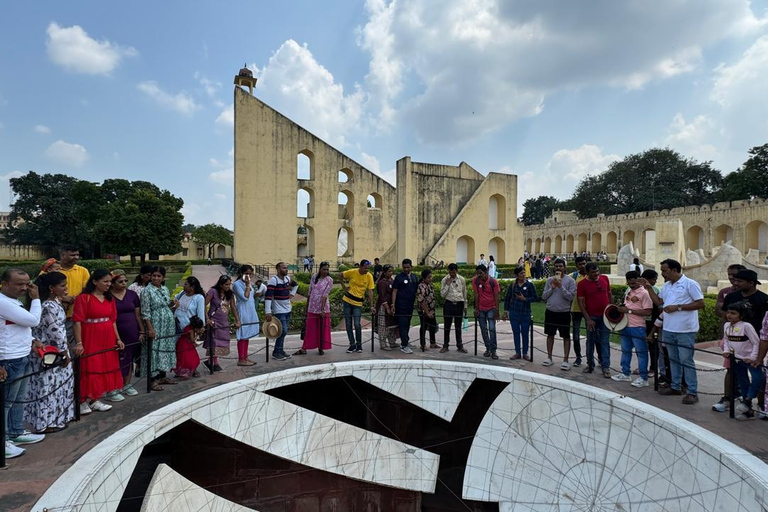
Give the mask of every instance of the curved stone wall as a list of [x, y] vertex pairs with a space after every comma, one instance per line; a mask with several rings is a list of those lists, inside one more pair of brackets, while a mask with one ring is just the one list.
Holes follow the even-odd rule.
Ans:
[[[315, 413], [268, 395], [267, 391], [297, 383], [352, 376], [450, 421], [469, 386], [477, 379], [508, 383], [485, 414], [472, 442], [464, 474], [462, 499], [497, 503], [501, 511], [583, 510], [756, 511], [768, 505], [768, 466], [735, 445], [680, 418], [635, 400], [563, 379], [507, 368], [461, 363], [393, 360], [341, 363], [298, 368], [246, 379], [202, 392], [165, 407], [125, 427], [91, 450], [50, 487], [33, 509], [115, 511], [144, 446], [173, 428], [191, 419], [219, 433], [291, 461], [354, 479], [424, 493], [435, 492], [439, 457], [433, 453]], [[153, 488], [188, 499], [194, 485], [160, 467], [145, 503], [148, 510], [166, 510], [152, 496]], [[210, 505], [195, 503], [195, 510], [221, 510], [221, 500], [210, 500]]]

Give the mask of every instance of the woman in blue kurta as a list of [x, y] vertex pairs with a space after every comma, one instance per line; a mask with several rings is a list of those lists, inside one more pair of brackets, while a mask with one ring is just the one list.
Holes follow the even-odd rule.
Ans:
[[254, 268], [250, 265], [242, 265], [238, 272], [238, 278], [233, 285], [232, 290], [236, 299], [236, 307], [241, 324], [241, 326], [236, 333], [238, 353], [238, 366], [251, 366], [257, 364], [248, 358], [249, 339], [258, 336], [260, 328], [256, 307], [255, 294], [251, 281]]

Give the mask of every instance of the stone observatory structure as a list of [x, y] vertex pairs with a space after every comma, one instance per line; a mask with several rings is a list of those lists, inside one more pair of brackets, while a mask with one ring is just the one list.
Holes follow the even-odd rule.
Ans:
[[[494, 255], [498, 264], [516, 260], [523, 247], [523, 228], [517, 221], [517, 176], [493, 173], [485, 176], [463, 161], [458, 166], [413, 162], [409, 156], [397, 161], [397, 188], [275, 110], [242, 88], [253, 89], [248, 77], [237, 76], [234, 91], [234, 124], [235, 224], [234, 257], [238, 262], [271, 263], [300, 260], [304, 255], [315, 255], [315, 261], [351, 262], [378, 257], [384, 262], [393, 263], [407, 257], [417, 262], [475, 262], [481, 253]], [[303, 196], [305, 213], [297, 217], [297, 204]]]
[[253, 377], [205, 390], [162, 408], [121, 429], [84, 455], [48, 489], [32, 510], [79, 510], [166, 512], [178, 510], [213, 511], [426, 511], [638, 511], [643, 510], [752, 512], [765, 509], [768, 498], [768, 466], [739, 447], [683, 419], [627, 397], [568, 380], [517, 369], [479, 364], [421, 360], [369, 360], [301, 367]]

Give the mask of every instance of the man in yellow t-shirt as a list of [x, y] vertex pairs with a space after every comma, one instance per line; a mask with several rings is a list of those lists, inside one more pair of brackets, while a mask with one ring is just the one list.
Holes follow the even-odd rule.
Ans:
[[[374, 307], [373, 294], [374, 284], [373, 277], [368, 271], [371, 262], [367, 260], [362, 260], [357, 268], [348, 270], [340, 274], [340, 281], [344, 291], [343, 302], [343, 309], [347, 334], [350, 345], [346, 353], [362, 352], [362, 335], [361, 320], [362, 310], [366, 290], [370, 306]], [[354, 337], [352, 324], [354, 318]]]
[[[582, 363], [582, 357], [580, 341], [581, 327], [583, 316], [578, 304], [578, 297], [574, 297], [571, 311], [573, 348], [576, 356], [573, 366], [578, 368]], [[578, 271], [572, 273], [571, 277], [575, 280], [577, 285], [581, 281], [587, 277], [586, 268], [587, 260], [584, 256], [579, 256], [574, 259]]]
[[67, 313], [66, 327], [68, 343], [70, 346], [74, 346], [74, 340], [73, 325], [71, 319], [75, 298], [80, 294], [90, 279], [90, 273], [86, 268], [78, 265], [80, 257], [79, 248], [73, 245], [65, 245], [60, 248], [60, 263], [61, 267], [60, 272], [66, 275], [67, 281], [68, 292], [67, 296], [61, 299], [62, 303], [66, 309]]

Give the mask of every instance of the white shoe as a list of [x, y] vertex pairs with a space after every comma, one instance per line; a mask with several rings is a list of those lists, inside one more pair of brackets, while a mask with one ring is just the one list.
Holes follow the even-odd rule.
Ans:
[[549, 367], [547, 366], [552, 366], [553, 362], [551, 359], [547, 358], [542, 362], [542, 366]]
[[89, 406], [87, 402], [82, 402], [80, 405], [80, 415], [87, 415], [92, 413], [92, 409]]
[[18, 457], [24, 454], [26, 450], [15, 445], [9, 441], [5, 441], [5, 458], [8, 459]]
[[725, 412], [728, 410], [730, 406], [729, 399], [722, 397], [717, 403], [712, 406], [712, 410], [718, 412]]
[[644, 379], [641, 377], [636, 378], [631, 384], [633, 386], [638, 388], [647, 387], [649, 386], [649, 383], [647, 379]]
[[401, 347], [401, 352], [407, 354], [411, 354], [413, 353], [412, 349], [408, 346], [404, 346], [406, 347]]
[[612, 376], [611, 377], [612, 380], [619, 382], [631, 382], [632, 380], [630, 376], [628, 375], [624, 375], [623, 373], [619, 373]]
[[134, 388], [132, 384], [127, 386], [122, 389], [122, 394], [129, 396], [135, 396], [139, 394], [137, 390]]
[[566, 362], [563, 362], [560, 366], [561, 370], [565, 371], [569, 371], [571, 367], [570, 363]]
[[746, 413], [746, 412], [751, 410], [751, 406], [749, 406], [743, 402], [740, 402], [736, 407], [735, 409], [737, 413]]
[[25, 431], [18, 435], [19, 436], [11, 437], [8, 439], [15, 445], [34, 444], [42, 441], [46, 438], [44, 434], [36, 434], [29, 431]]
[[113, 391], [108, 393], [107, 393], [105, 397], [105, 400], [112, 402], [120, 402], [124, 400], [126, 398], [117, 391]]
[[90, 408], [94, 411], [100, 412], [104, 412], [108, 411], [113, 407], [98, 400], [95, 400], [97, 401], [94, 401], [90, 404]]

